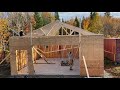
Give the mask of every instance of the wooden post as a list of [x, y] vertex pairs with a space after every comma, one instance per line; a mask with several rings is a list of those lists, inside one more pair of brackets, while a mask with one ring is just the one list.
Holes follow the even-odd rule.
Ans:
[[20, 50], [20, 63], [19, 61], [20, 65], [20, 69], [21, 71], [21, 67], [22, 55], [22, 50]]
[[[50, 53], [50, 58], [53, 58], [52, 55], [54, 53]], [[52, 51], [52, 49], [53, 45], [50, 46], [50, 51]]]
[[11, 71], [11, 75], [17, 75], [18, 74], [17, 70], [16, 57], [16, 52], [15, 48], [11, 47], [10, 50], [11, 55], [10, 56], [10, 61]]
[[33, 46], [32, 48], [32, 55], [33, 63], [36, 63], [35, 54], [34, 49], [33, 51]]
[[79, 50], [79, 65], [80, 63], [79, 67], [81, 65], [80, 60], [82, 59], [81, 56], [81, 36], [79, 31], [79, 46], [78, 44]]
[[63, 26], [62, 29], [61, 33], [62, 32], [61, 34], [63, 35]]
[[29, 75], [34, 75], [34, 69], [32, 57], [32, 48], [30, 48], [26, 51], [28, 51], [28, 71]]

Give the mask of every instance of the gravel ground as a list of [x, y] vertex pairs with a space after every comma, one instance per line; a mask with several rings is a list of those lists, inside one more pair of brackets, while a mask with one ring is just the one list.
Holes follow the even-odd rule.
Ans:
[[104, 78], [113, 78], [113, 75], [109, 73], [106, 71], [104, 71]]

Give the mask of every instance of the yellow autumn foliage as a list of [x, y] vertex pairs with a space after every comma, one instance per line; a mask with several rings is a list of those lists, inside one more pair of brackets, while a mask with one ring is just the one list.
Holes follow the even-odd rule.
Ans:
[[8, 29], [8, 20], [6, 19], [0, 19], [0, 33], [3, 33], [1, 32]]

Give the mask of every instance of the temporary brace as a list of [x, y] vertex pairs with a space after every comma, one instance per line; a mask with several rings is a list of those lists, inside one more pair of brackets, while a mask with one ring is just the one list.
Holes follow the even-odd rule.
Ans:
[[[64, 49], [53, 51], [45, 52], [38, 48], [37, 49], [39, 50], [43, 53], [52, 53], [60, 51], [64, 51], [69, 49], [73, 49], [71, 48]], [[79, 48], [77, 47], [72, 47], [75, 48]]]
[[89, 74], [86, 62], [85, 57], [83, 55], [83, 59], [85, 67], [85, 68], [87, 75], [88, 79], [89, 78]]
[[[45, 60], [47, 64], [54, 64], [56, 63], [51, 63], [53, 62], [49, 63], [47, 60], [43, 59]], [[33, 47], [34, 50], [40, 55], [42, 54], [40, 53]], [[45, 64], [43, 63], [38, 63], [41, 64]], [[46, 58], [43, 54], [42, 55]], [[37, 64], [36, 62], [35, 64]]]
[[[64, 49], [54, 51], [46, 52], [42, 51], [41, 49], [37, 48], [39, 50], [43, 53], [52, 53], [60, 51], [64, 51], [70, 49], [77, 48], [79, 47], [73, 47], [65, 49], [66, 45], [64, 48]], [[34, 48], [36, 52], [40, 55], [40, 53]], [[78, 49], [75, 54], [76, 55], [78, 51]], [[45, 57], [45, 56], [44, 55], [44, 57]], [[74, 57], [75, 59], [75, 56]]]
[[10, 52], [0, 63], [1, 64], [10, 56]]

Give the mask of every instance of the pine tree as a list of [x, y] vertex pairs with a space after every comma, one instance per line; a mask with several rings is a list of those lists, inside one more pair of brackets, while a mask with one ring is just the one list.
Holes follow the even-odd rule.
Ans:
[[80, 23], [77, 17], [76, 17], [74, 22], [76, 27], [80, 27]]
[[62, 17], [62, 22], [64, 22], [64, 19]]
[[60, 20], [59, 15], [59, 13], [57, 12], [55, 12], [55, 20]]
[[35, 29], [37, 29], [43, 26], [43, 20], [39, 13], [40, 12], [35, 12], [34, 14], [35, 22], [36, 20]]
[[111, 17], [110, 12], [105, 12], [104, 15], [105, 16], [107, 17]]
[[83, 16], [81, 24], [81, 28], [84, 29], [84, 25], [85, 17]]
[[90, 14], [90, 18], [92, 21], [93, 17], [93, 12], [91, 12]]

